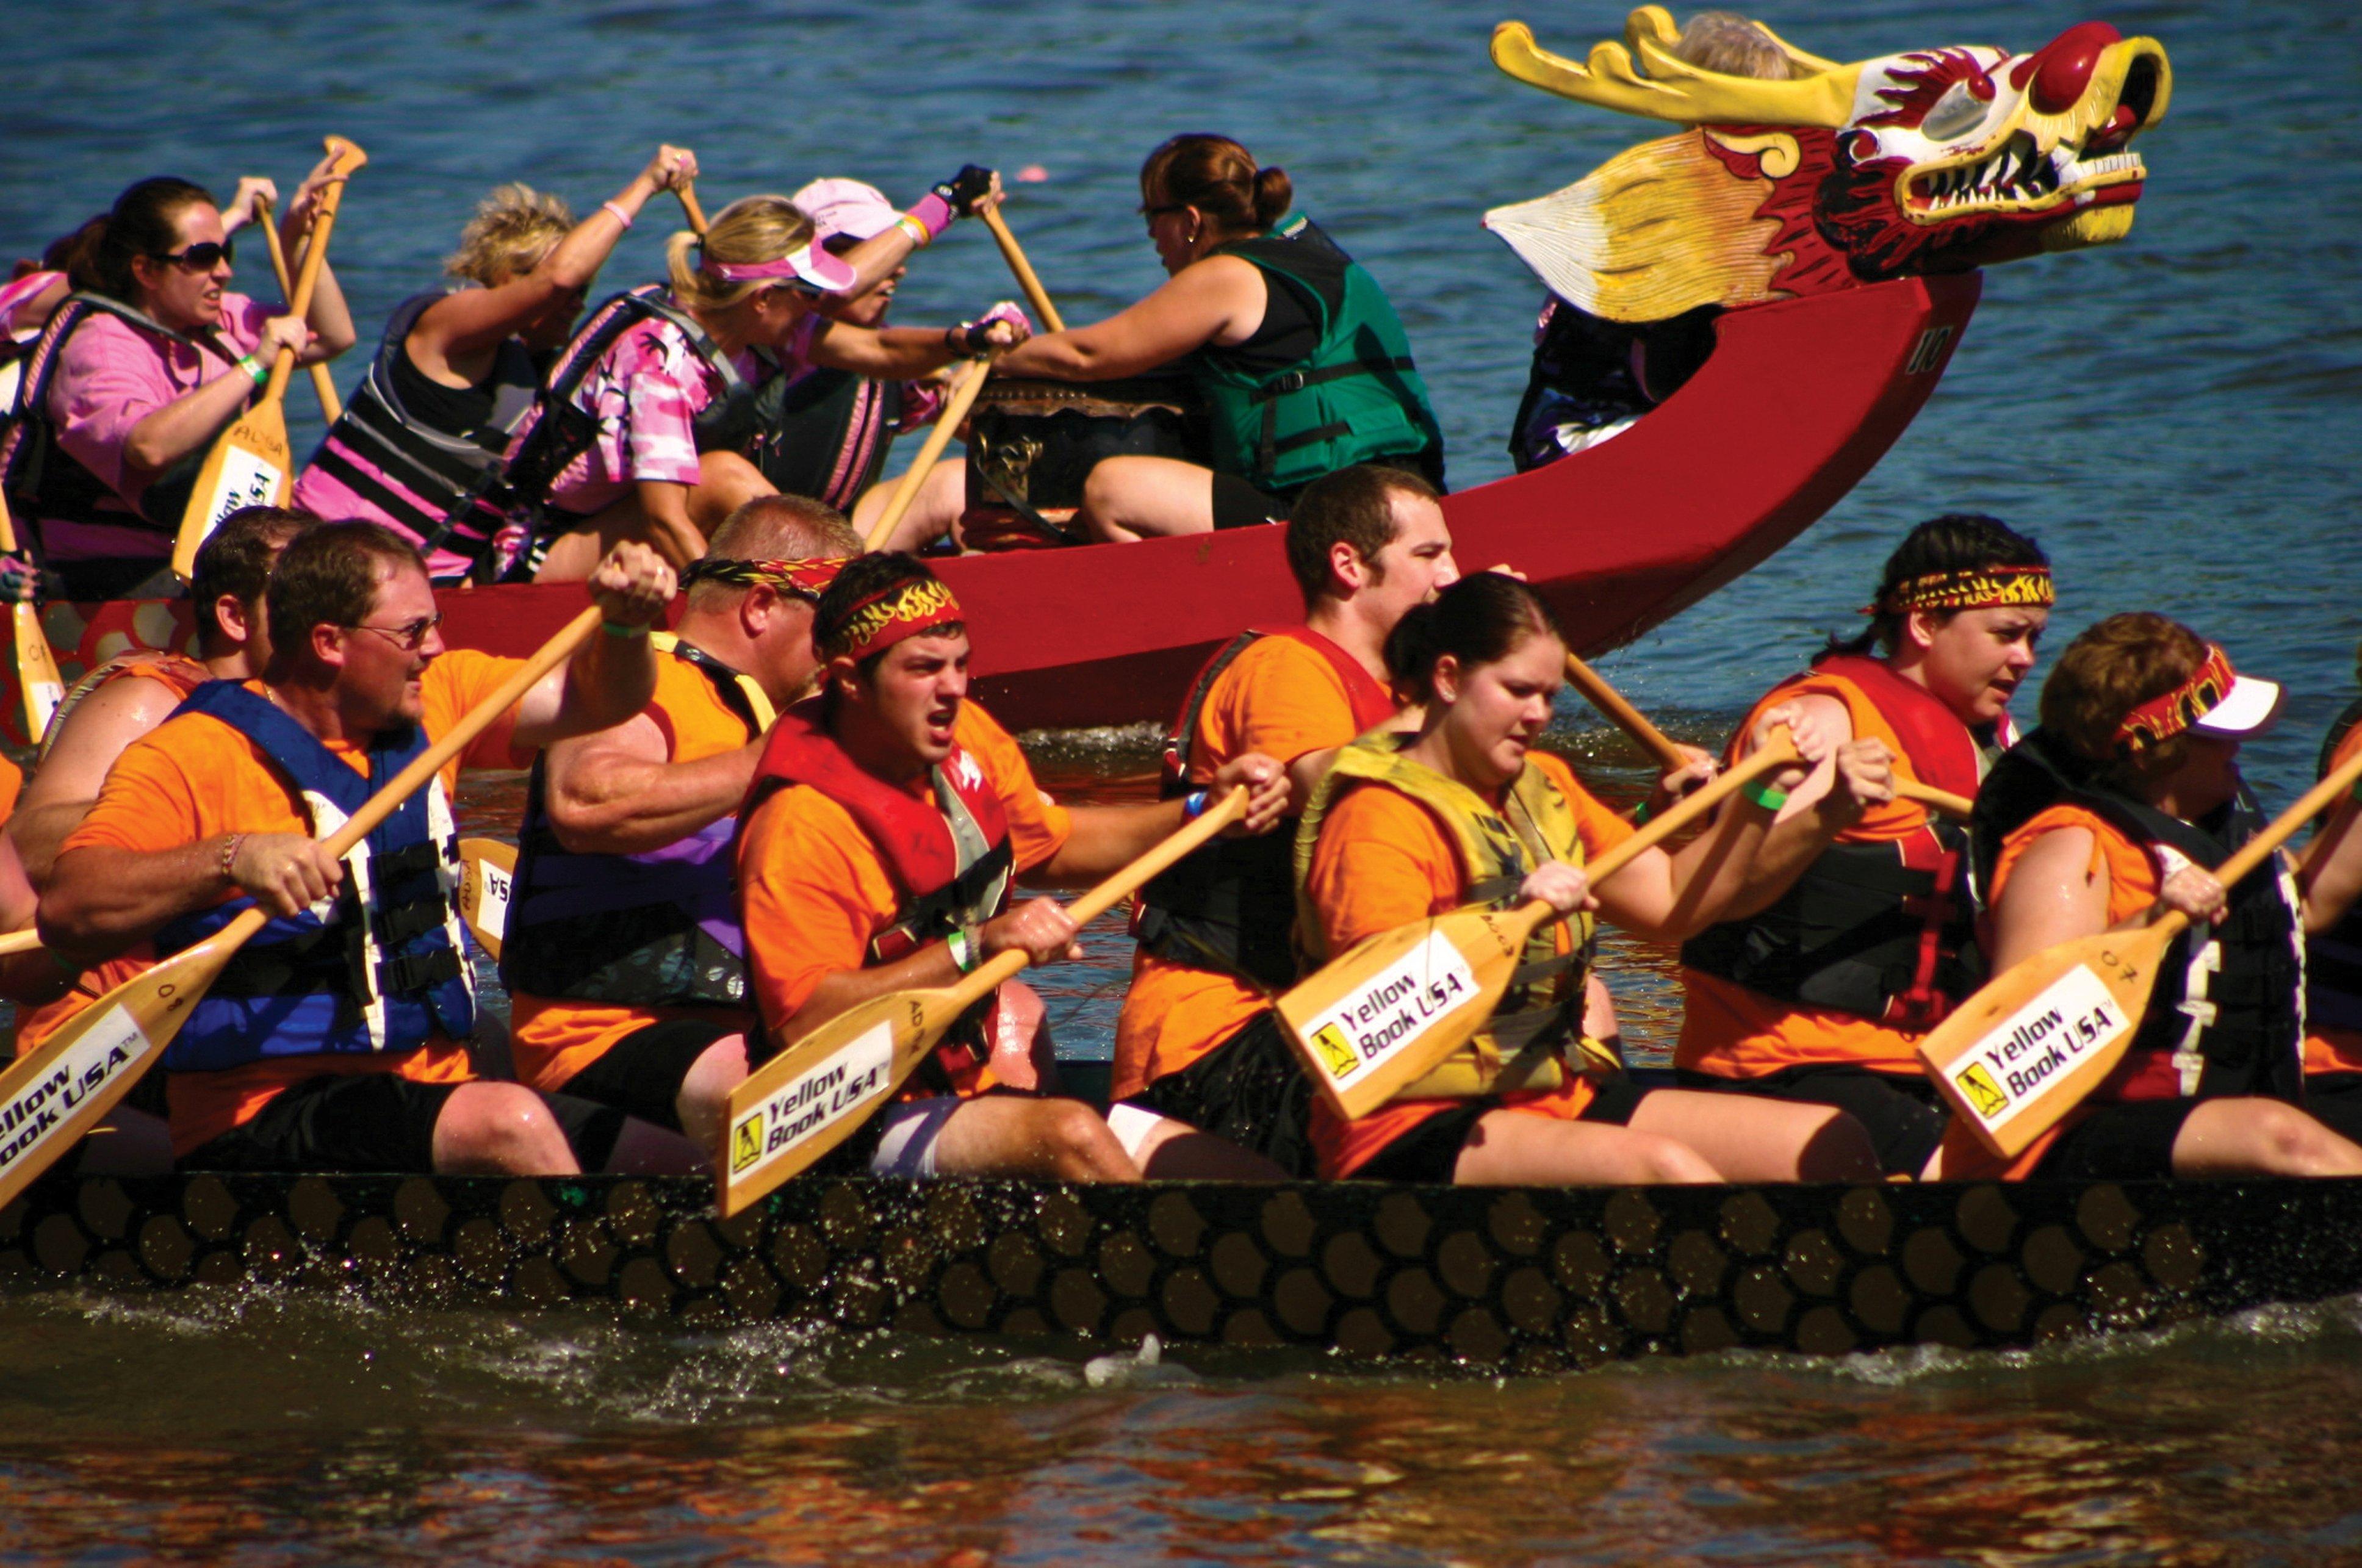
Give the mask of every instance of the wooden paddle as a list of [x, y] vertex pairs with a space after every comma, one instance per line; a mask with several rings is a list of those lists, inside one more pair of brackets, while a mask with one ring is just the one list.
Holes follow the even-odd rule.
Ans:
[[[281, 237], [272, 218], [271, 206], [268, 200], [259, 198], [256, 204], [257, 225], [263, 229], [274, 271], [283, 300], [292, 303], [292, 294], [289, 270]], [[333, 425], [341, 416], [341, 404], [326, 364], [316, 363], [309, 367], [312, 382], [326, 422]]]
[[[1659, 730], [1604, 679], [1580, 658], [1570, 653], [1565, 661], [1569, 680], [1592, 705], [1650, 753], [1664, 770], [1672, 771], [1689, 762], [1675, 743]], [[1915, 780], [1895, 779], [1895, 794], [1954, 817], [1966, 819], [1974, 807], [1970, 800]]]
[[[18, 1057], [0, 1077], [0, 1208], [11, 1201], [110, 1110], [161, 1055], [235, 953], [271, 918], [259, 904], [242, 911], [213, 937], [166, 959], [101, 997], [31, 1053]], [[596, 631], [603, 613], [594, 604], [586, 609], [323, 841], [335, 856], [347, 853]]]
[[1065, 331], [1063, 320], [997, 206], [988, 205], [982, 208], [979, 215], [990, 231], [1006, 261], [1037, 315], [1050, 332]]
[[[284, 348], [278, 354], [261, 401], [219, 436], [201, 469], [176, 538], [171, 564], [174, 573], [185, 582], [192, 577], [194, 555], [224, 515], [247, 505], [281, 505], [289, 490], [292, 463], [282, 409], [296, 355]], [[309, 244], [289, 304], [289, 313], [300, 319], [307, 315], [344, 188], [342, 182], [328, 184], [319, 198]], [[363, 149], [342, 138], [326, 138], [334, 173], [348, 175], [367, 162]]]
[[[1286, 1034], [1320, 1093], [1339, 1114], [1353, 1120], [1384, 1104], [1470, 1039], [1493, 1014], [1520, 962], [1527, 939], [1542, 924], [1562, 918], [1546, 902], [1535, 899], [1507, 912], [1470, 906], [1368, 936], [1280, 997], [1275, 1006]], [[1584, 867], [1595, 888], [1643, 852], [1680, 831], [1751, 779], [1799, 759], [1783, 729], [1766, 745]]]
[[701, 238], [707, 232], [708, 221], [694, 193], [692, 182], [675, 186], [675, 192], [691, 231]]
[[[866, 1121], [916, 1069], [961, 1015], [1029, 965], [1022, 950], [1009, 950], [990, 958], [952, 988], [896, 991], [858, 1004], [790, 1043], [732, 1091], [728, 1102], [724, 1147], [716, 1152], [717, 1203], [723, 1218], [734, 1216], [811, 1165]], [[1250, 792], [1242, 785], [1167, 839], [1076, 900], [1067, 911], [1079, 929], [1244, 814]]]
[[500, 959], [513, 885], [516, 847], [497, 840], [471, 836], [459, 841], [462, 872], [459, 903], [461, 916], [480, 945], [494, 961]]
[[955, 372], [945, 407], [929, 433], [916, 458], [901, 477], [887, 506], [865, 541], [864, 551], [873, 553], [882, 548], [910, 507], [922, 483], [970, 410], [988, 373], [989, 360], [977, 358]]
[[[17, 670], [28, 744], [39, 745], [65, 692], [65, 685], [34, 604], [20, 600], [11, 605]], [[0, 554], [17, 555], [19, 547], [4, 494], [0, 496]]]
[[0, 956], [7, 956], [35, 950], [44, 946], [36, 929], [28, 929], [0, 935]]
[[[2074, 1108], [2116, 1067], [2147, 1010], [2159, 964], [2190, 919], [2171, 911], [2136, 931], [2103, 933], [2056, 944], [2015, 964], [1959, 1005], [1918, 1046], [1918, 1057], [1947, 1101], [1987, 1150], [2013, 1158]], [[2213, 873], [2226, 889], [2235, 888], [2291, 836], [2362, 779], [2362, 754], [2331, 773]]]

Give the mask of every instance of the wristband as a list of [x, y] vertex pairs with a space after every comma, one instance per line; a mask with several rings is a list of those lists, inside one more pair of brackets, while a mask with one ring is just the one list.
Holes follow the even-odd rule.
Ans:
[[1633, 811], [1628, 820], [1632, 825], [1637, 827], [1645, 823], [1651, 815], [1651, 802], [1644, 799]]
[[602, 210], [613, 215], [626, 231], [632, 228], [634, 224], [634, 216], [613, 199], [602, 204]]
[[922, 248], [928, 246], [933, 237], [922, 222], [907, 212], [897, 215], [892, 226], [901, 231], [911, 239], [913, 248]]
[[940, 193], [932, 192], [917, 202], [904, 215], [923, 229], [929, 241], [939, 235], [954, 222], [957, 215], [948, 199]]
[[646, 636], [651, 629], [647, 624], [623, 624], [608, 620], [602, 620], [602, 630], [609, 636], [626, 639]]
[[1789, 798], [1787, 791], [1779, 789], [1766, 780], [1760, 778], [1751, 782], [1740, 791], [1748, 800], [1768, 811], [1775, 812], [1786, 804]]
[[972, 943], [967, 929], [962, 928], [951, 932], [945, 939], [946, 945], [957, 971], [962, 975], [972, 974], [981, 955], [977, 950], [977, 944]]
[[220, 855], [218, 869], [223, 878], [227, 881], [235, 882], [232, 869], [235, 857], [248, 834], [239, 833], [230, 834], [226, 840]]
[[1203, 814], [1209, 801], [1210, 790], [1200, 790], [1188, 794], [1184, 801], [1184, 821], [1192, 821]]
[[240, 358], [236, 363], [236, 368], [243, 371], [259, 386], [266, 384], [270, 378], [270, 371], [263, 367], [254, 354], [248, 353]]

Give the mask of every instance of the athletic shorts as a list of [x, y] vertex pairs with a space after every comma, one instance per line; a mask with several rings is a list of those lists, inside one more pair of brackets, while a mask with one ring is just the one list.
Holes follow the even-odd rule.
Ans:
[[[458, 1084], [420, 1083], [386, 1073], [320, 1076], [302, 1080], [270, 1099], [255, 1117], [175, 1162], [179, 1169], [248, 1172], [431, 1173], [435, 1125]], [[584, 1171], [604, 1168], [625, 1121], [625, 1112], [565, 1094], [541, 1094]]]
[[2171, 1176], [2171, 1150], [2186, 1120], [2201, 1101], [2194, 1098], [2178, 1098], [2119, 1102], [2101, 1106], [2066, 1130], [2028, 1175], [2031, 1179], [2133, 1180]]
[[[1449, 1185], [1455, 1179], [1457, 1159], [1483, 1115], [1505, 1107], [1502, 1096], [1486, 1096], [1468, 1099], [1426, 1120], [1383, 1147], [1377, 1154], [1352, 1173], [1352, 1179]], [[1651, 1089], [1626, 1077], [1595, 1079], [1594, 1097], [1575, 1120], [1596, 1124], [1625, 1126]]]
[[617, 1109], [631, 1116], [676, 1132], [683, 1131], [678, 1114], [678, 1098], [684, 1079], [703, 1054], [719, 1040], [742, 1032], [744, 1027], [683, 1018], [649, 1024], [624, 1037], [564, 1084], [558, 1092]]
[[2342, 1137], [2362, 1143], [2362, 1073], [2338, 1072], [2306, 1075], [2301, 1108]]
[[1265, 1010], [1190, 1066], [1155, 1080], [1124, 1102], [1225, 1139], [1273, 1161], [1292, 1176], [1309, 1177], [1315, 1170], [1315, 1156], [1308, 1135], [1314, 1087], [1286, 1042], [1275, 1013]]
[[1291, 502], [1264, 491], [1242, 478], [1216, 471], [1212, 475], [1211, 509], [1213, 527], [1219, 531], [1286, 521]]
[[1738, 1079], [1686, 1070], [1678, 1073], [1679, 1087], [1690, 1089], [1752, 1094], [1780, 1100], [1832, 1105], [1851, 1114], [1867, 1130], [1884, 1174], [1917, 1176], [1942, 1140], [1948, 1116], [1932, 1082], [1922, 1077], [1885, 1073], [1846, 1064], [1805, 1064], [1757, 1077]]

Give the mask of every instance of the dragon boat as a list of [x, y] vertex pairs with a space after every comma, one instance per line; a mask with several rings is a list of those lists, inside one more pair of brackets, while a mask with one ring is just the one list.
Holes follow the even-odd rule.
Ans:
[[[2030, 55], [1984, 46], [1933, 48], [1845, 65], [1784, 45], [1791, 80], [1749, 80], [1694, 68], [1670, 52], [1677, 32], [1663, 8], [1645, 6], [1580, 62], [1548, 53], [1515, 21], [1496, 30], [1492, 58], [1511, 77], [1584, 104], [1678, 124], [1680, 133], [1630, 149], [1564, 191], [1487, 214], [1487, 222], [1559, 298], [1610, 320], [1642, 324], [1715, 305], [1715, 349], [1687, 383], [1627, 431], [1550, 465], [1451, 494], [1445, 511], [1464, 559], [1514, 563], [1549, 601], [1579, 652], [1595, 654], [1638, 635], [1766, 559], [1838, 502], [1894, 443], [1937, 386], [1977, 304], [1981, 265], [2120, 239], [2129, 227], [2146, 171], [2126, 143], [2166, 113], [2171, 73], [2161, 46], [2085, 22]], [[976, 633], [977, 693], [1006, 723], [1026, 729], [1165, 720], [1205, 657], [1244, 627], [1300, 613], [1277, 529], [1265, 527], [1132, 543], [970, 554], [940, 563]], [[193, 628], [185, 602], [50, 602], [41, 622], [67, 679], [132, 646], [186, 646]], [[520, 656], [550, 635], [581, 603], [579, 586], [511, 585], [443, 593], [448, 644]], [[22, 726], [12, 690], [0, 693], [0, 725]]]

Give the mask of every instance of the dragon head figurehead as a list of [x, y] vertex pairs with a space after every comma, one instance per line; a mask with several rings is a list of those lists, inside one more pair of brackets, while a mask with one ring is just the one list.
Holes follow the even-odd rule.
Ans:
[[2036, 253], [2110, 242], [2127, 233], [2146, 170], [2128, 142], [2165, 115], [2172, 81], [2165, 50], [2149, 38], [2124, 39], [2105, 22], [2082, 22], [2029, 56], [1984, 46], [1943, 47], [1844, 65], [1809, 55], [1764, 32], [1787, 61], [1786, 81], [1727, 75], [1687, 63], [1672, 52], [1680, 36], [1663, 7], [1646, 5], [1628, 16], [1625, 42], [1602, 41], [1582, 63], [1544, 51], [1522, 22], [1505, 22], [1494, 33], [1492, 59], [1509, 76], [1577, 101], [1687, 126], [1685, 133], [1629, 149], [1565, 191], [1488, 213], [1485, 220], [1558, 294], [1592, 313], [1631, 322], [1661, 319], [1704, 304], [1735, 306], [1823, 293], [1915, 273], [1955, 271]]

